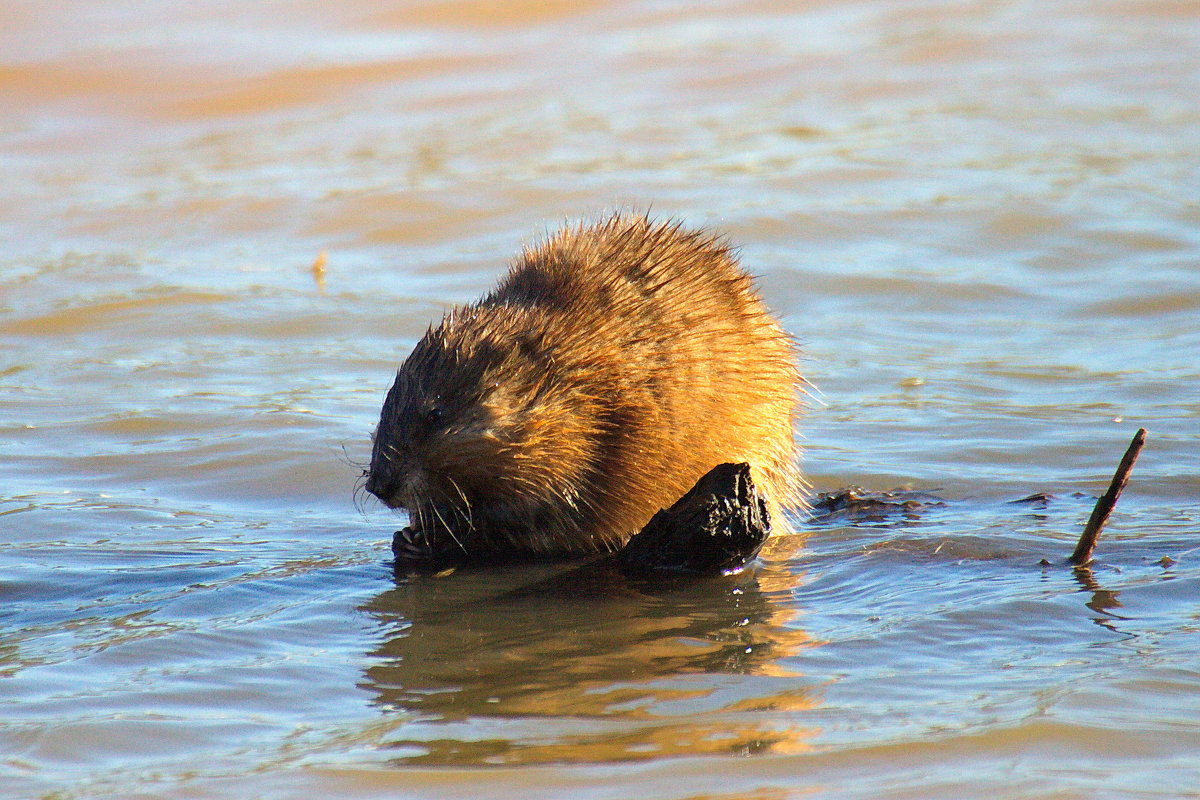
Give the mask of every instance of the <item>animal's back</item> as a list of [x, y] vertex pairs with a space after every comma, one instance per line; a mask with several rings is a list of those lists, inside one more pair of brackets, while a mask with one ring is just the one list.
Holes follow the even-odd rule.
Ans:
[[607, 541], [623, 541], [660, 508], [671, 505], [715, 464], [732, 461], [750, 462], [756, 481], [769, 500], [776, 529], [788, 529], [779, 507], [798, 505], [801, 485], [793, 433], [799, 402], [800, 378], [791, 341], [765, 307], [724, 240], [674, 224], [654, 224], [643, 217], [615, 217], [600, 225], [564, 230], [545, 243], [522, 254], [507, 277], [482, 305], [524, 307], [546, 318], [540, 342], [561, 369], [592, 385], [608, 414], [604, 446], [594, 473], [598, 525]]

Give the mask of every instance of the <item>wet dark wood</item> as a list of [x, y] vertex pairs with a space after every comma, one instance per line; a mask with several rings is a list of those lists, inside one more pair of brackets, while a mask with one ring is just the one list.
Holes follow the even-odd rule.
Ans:
[[748, 463], [732, 464], [720, 464], [701, 478], [693, 488], [671, 507], [656, 513], [642, 530], [631, 538], [617, 556], [620, 567], [626, 574], [641, 577], [662, 573], [704, 575], [728, 574], [741, 569], [757, 555], [769, 535], [770, 519], [766, 504], [754, 485]]
[[1091, 561], [1092, 555], [1100, 534], [1128, 481], [1131, 470], [1145, 442], [1146, 432], [1145, 428], [1140, 428], [1134, 436], [1118, 467], [1106, 492], [1098, 500], [1073, 553], [1068, 559], [1068, 563], [1079, 566], [1084, 565]]
[[882, 522], [899, 517], [916, 519], [928, 508], [944, 506], [945, 502], [940, 497], [924, 492], [900, 489], [883, 492], [867, 490], [857, 486], [850, 486], [833, 492], [818, 494], [810, 503], [811, 521], [816, 524], [849, 523], [853, 524]]

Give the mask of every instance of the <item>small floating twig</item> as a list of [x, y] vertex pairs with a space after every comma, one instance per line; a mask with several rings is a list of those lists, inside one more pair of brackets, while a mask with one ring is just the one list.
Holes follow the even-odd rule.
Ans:
[[1106, 523], [1121, 493], [1127, 484], [1131, 470], [1145, 442], [1146, 432], [1145, 428], [1139, 428], [1132, 440], [1119, 465], [1105, 494], [1099, 498], [1072, 554], [1068, 559], [1068, 563], [1081, 567], [1091, 561], [1091, 557], [1102, 529]]

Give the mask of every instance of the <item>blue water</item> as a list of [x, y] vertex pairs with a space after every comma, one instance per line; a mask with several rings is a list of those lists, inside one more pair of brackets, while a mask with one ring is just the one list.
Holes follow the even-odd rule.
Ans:
[[[1177, 798], [1199, 787], [1200, 253], [1198, 61], [1200, 20], [1189, 3], [850, 2], [783, 9], [746, 1], [691, 8], [662, 3], [314, 5], [295, 1], [264, 6], [86, 3], [61, 16], [19, 2], [0, 11], [0, 164], [7, 182], [0, 211], [0, 797], [25, 798], [421, 797], [766, 798]], [[396, 366], [433, 318], [486, 292], [519, 248], [563, 223], [625, 205], [726, 232], [802, 351], [814, 395], [798, 431], [814, 491], [910, 489], [942, 499], [877, 519], [797, 519], [802, 536], [774, 542], [760, 565], [738, 577], [652, 591], [564, 565], [513, 566], [412, 580], [392, 576], [387, 543], [404, 518], [353, 499], [375, 418]], [[1147, 444], [1088, 571], [1062, 564], [1136, 428], [1148, 428]], [[1046, 504], [1012, 503], [1037, 491], [1054, 495]]]

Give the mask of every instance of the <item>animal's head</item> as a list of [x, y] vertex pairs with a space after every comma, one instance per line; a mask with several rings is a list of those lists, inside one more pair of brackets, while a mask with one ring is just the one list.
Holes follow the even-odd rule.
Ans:
[[590, 398], [582, 397], [556, 369], [541, 342], [521, 324], [513, 324], [513, 308], [502, 315], [487, 307], [457, 310], [427, 332], [400, 369], [387, 396], [375, 434], [366, 488], [390, 507], [407, 509], [414, 524], [426, 528], [438, 522], [451, 529], [468, 531], [488, 520], [509, 523], [525, 515], [519, 509], [575, 502], [590, 462], [597, 425]]

